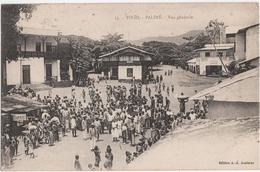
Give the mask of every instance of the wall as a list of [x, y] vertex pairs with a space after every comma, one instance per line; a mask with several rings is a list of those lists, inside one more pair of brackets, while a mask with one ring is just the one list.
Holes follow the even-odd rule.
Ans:
[[57, 78], [59, 82], [60, 80], [60, 60], [54, 60], [46, 59], [44, 62], [44, 77], [46, 81], [46, 64], [52, 64], [52, 76], [58, 77]]
[[[199, 64], [200, 70], [200, 75], [206, 75], [206, 66], [207, 66], [213, 65], [222, 66], [221, 61], [220, 62], [219, 57], [216, 56], [216, 52], [214, 51], [201, 51], [200, 53], [200, 57], [197, 61], [196, 64]], [[229, 57], [227, 56], [227, 52], [232, 53], [233, 50], [232, 49], [230, 50], [225, 50], [225, 51], [223, 50], [218, 52], [223, 52], [223, 56], [222, 59], [224, 64], [229, 64], [233, 59], [232, 55], [231, 57]], [[211, 57], [205, 57], [205, 52], [209, 52], [211, 53]], [[224, 73], [224, 68], [222, 68], [222, 69]]]
[[248, 29], [246, 33], [246, 59], [248, 60], [259, 56], [259, 26], [255, 27], [253, 27]]
[[133, 68], [133, 76], [134, 76], [136, 80], [142, 80], [142, 66], [134, 66], [128, 65], [130, 66], [118, 66], [118, 77], [119, 81], [121, 79], [132, 79], [132, 77], [127, 77], [127, 68]]
[[12, 61], [9, 63], [10, 62], [6, 62], [6, 71], [7, 77], [6, 75], [7, 79], [7, 85], [16, 85], [20, 84], [21, 80], [21, 73], [20, 62], [19, 60], [17, 61]]
[[30, 65], [30, 76], [31, 84], [43, 83], [44, 81], [44, 58], [35, 58], [31, 57], [33, 58], [25, 58], [21, 60], [19, 58], [17, 61], [13, 61], [10, 63], [7, 62], [6, 64], [7, 72], [7, 85], [16, 85], [21, 84], [22, 80], [22, 65]]
[[258, 116], [259, 114], [259, 103], [255, 103], [237, 102], [231, 102], [215, 101], [211, 101], [213, 102], [209, 102], [209, 111], [207, 117], [207, 118], [211, 119], [228, 118], [233, 118], [251, 116]]
[[241, 60], [245, 59], [245, 52], [244, 47], [245, 37], [245, 33], [243, 32], [241, 33], [237, 33], [236, 35], [235, 52], [235, 59], [237, 60]]

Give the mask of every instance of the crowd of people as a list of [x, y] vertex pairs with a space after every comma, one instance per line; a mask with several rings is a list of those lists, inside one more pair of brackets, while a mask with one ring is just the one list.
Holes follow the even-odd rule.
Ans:
[[[36, 117], [27, 124], [27, 129], [23, 138], [25, 154], [34, 159], [34, 150], [41, 144], [47, 144], [50, 146], [54, 146], [56, 142], [60, 141], [60, 137], [66, 136], [70, 131], [73, 137], [77, 137], [77, 130], [82, 131], [82, 136], [84, 140], [89, 140], [90, 146], [90, 150], [95, 154], [95, 165], [89, 164], [87, 168], [94, 169], [100, 169], [100, 152], [97, 144], [102, 134], [111, 134], [111, 142], [118, 142], [121, 144], [128, 144], [135, 147], [135, 152], [125, 151], [127, 165], [134, 159], [148, 149], [164, 135], [178, 126], [185, 120], [193, 120], [201, 118], [205, 118], [206, 110], [206, 102], [194, 101], [194, 107], [188, 112], [185, 111], [185, 104], [189, 99], [183, 95], [178, 99], [180, 103], [180, 108], [179, 112], [175, 114], [170, 107], [171, 102], [168, 95], [174, 92], [174, 85], [166, 86], [163, 81], [163, 75], [156, 76], [155, 83], [151, 84], [156, 89], [153, 93], [151, 89], [153, 87], [141, 83], [133, 82], [129, 89], [122, 85], [116, 86], [106, 85], [106, 99], [102, 98], [104, 96], [95, 85], [95, 82], [89, 82], [88, 87], [84, 87], [81, 94], [82, 98], [76, 97], [76, 86], [71, 86], [71, 97], [65, 96], [61, 98], [58, 94], [54, 97], [50, 94], [42, 98], [29, 88], [24, 89], [13, 89], [9, 94], [19, 94], [33, 99], [47, 105], [46, 109], [42, 110], [41, 116]], [[17, 138], [8, 136], [6, 132], [2, 139], [3, 146], [2, 152], [4, 163], [7, 167], [11, 164], [12, 158], [17, 153], [17, 149], [19, 142]], [[103, 166], [107, 170], [112, 169], [113, 163], [113, 156], [111, 147], [108, 144], [105, 156], [106, 161]], [[74, 166], [77, 171], [82, 169], [79, 159], [79, 155], [76, 155]], [[164, 74], [170, 76], [174, 74], [169, 70]], [[87, 101], [87, 89], [90, 100], [91, 101]], [[168, 96], [163, 96], [162, 92], [166, 92]]]

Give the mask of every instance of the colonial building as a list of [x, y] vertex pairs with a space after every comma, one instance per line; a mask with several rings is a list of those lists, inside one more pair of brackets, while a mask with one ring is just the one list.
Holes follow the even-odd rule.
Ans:
[[259, 60], [258, 62], [259, 56], [259, 24], [254, 25], [250, 26], [249, 26], [245, 28], [239, 29], [236, 35], [236, 37], [235, 56], [236, 60], [240, 61], [240, 65], [251, 64], [249, 65], [258, 66], [259, 64]]
[[[53, 79], [57, 81], [61, 81], [61, 61], [63, 58], [59, 56], [57, 49], [58, 45], [62, 40], [60, 32], [53, 30], [42, 29], [28, 28], [23, 28], [20, 39], [18, 41], [18, 45], [17, 50], [19, 55], [17, 60], [7, 61], [6, 66], [7, 81], [7, 85], [35, 84], [45, 83]], [[70, 71], [70, 76], [72, 76], [72, 71], [68, 63], [67, 65], [66, 63], [68, 72]]]
[[[215, 47], [214, 46], [213, 44], [206, 44], [204, 48], [198, 49], [195, 51], [199, 53], [199, 57], [196, 61], [196, 65], [200, 66], [199, 67], [199, 74], [202, 75], [214, 75], [225, 74], [225, 71], [223, 66], [219, 58], [220, 57], [221, 57], [224, 64], [224, 65], [228, 65], [230, 62], [234, 61], [234, 44], [232, 43], [228, 43], [230, 44], [215, 44]], [[217, 51], [217, 53], [215, 49], [215, 48], [216, 47]]]
[[151, 66], [151, 56], [153, 56], [154, 55], [150, 53], [137, 48], [132, 47], [128, 46], [117, 50], [107, 54], [100, 56], [99, 61], [99, 65], [101, 68], [103, 75], [111, 79], [113, 79], [121, 81], [127, 80], [131, 80], [133, 79], [142, 81], [148, 77], [149, 73], [148, 67]]

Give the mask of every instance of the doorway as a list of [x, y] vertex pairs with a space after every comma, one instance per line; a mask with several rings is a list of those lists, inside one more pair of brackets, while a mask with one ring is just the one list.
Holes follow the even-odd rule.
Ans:
[[51, 80], [52, 74], [52, 64], [46, 64], [46, 80], [49, 81]]
[[23, 84], [30, 84], [30, 65], [22, 65], [22, 69], [23, 79]]
[[112, 71], [111, 79], [118, 79], [118, 67], [114, 67], [113, 66]]

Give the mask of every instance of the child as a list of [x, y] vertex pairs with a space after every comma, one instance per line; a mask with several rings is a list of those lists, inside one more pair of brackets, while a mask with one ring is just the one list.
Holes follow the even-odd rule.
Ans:
[[81, 171], [82, 169], [81, 170], [81, 165], [79, 161], [79, 155], [76, 155], [75, 158], [74, 167], [76, 171]]
[[97, 167], [99, 167], [99, 164], [101, 160], [100, 154], [100, 150], [99, 150], [98, 146], [95, 146], [93, 151], [95, 156], [95, 167], [99, 168]]

